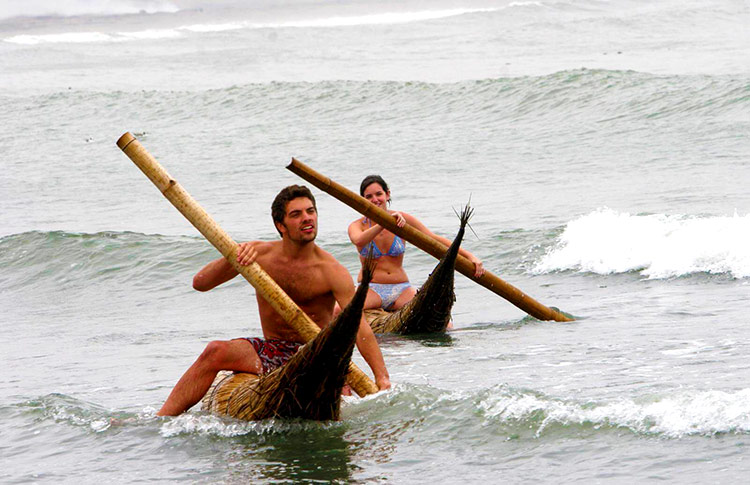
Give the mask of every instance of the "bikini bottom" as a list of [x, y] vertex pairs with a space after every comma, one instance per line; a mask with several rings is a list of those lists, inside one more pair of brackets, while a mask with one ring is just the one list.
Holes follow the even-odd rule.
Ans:
[[398, 299], [403, 292], [411, 286], [411, 285], [408, 281], [403, 283], [393, 284], [370, 283], [369, 288], [370, 289], [380, 296], [382, 303], [382, 308], [385, 310], [389, 310]]

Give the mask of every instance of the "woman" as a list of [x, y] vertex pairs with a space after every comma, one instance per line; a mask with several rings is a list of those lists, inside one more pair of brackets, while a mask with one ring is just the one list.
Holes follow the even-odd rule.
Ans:
[[[408, 277], [403, 267], [403, 260], [405, 249], [405, 240], [365, 217], [353, 221], [348, 228], [349, 237], [359, 252], [362, 263], [371, 247], [376, 261], [376, 266], [363, 309], [378, 308], [393, 311], [400, 309], [415, 296], [416, 290], [409, 282]], [[387, 184], [379, 175], [369, 175], [361, 183], [360, 194], [374, 205], [386, 210], [392, 198]], [[395, 216], [398, 227], [403, 227], [406, 223], [418, 230], [450, 247], [451, 241], [443, 237], [434, 234], [415, 217], [404, 212], [388, 211], [391, 215]], [[481, 261], [468, 251], [460, 248], [459, 253], [475, 264], [475, 276], [481, 276], [485, 271]], [[357, 281], [361, 280], [361, 272]]]

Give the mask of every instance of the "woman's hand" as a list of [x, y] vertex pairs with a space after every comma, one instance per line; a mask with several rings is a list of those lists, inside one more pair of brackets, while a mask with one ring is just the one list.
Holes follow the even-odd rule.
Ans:
[[397, 226], [401, 228], [402, 227], [406, 224], [406, 220], [403, 215], [399, 212], [394, 211], [390, 213], [390, 214], [396, 218], [396, 222]]
[[475, 271], [474, 276], [478, 278], [484, 275], [485, 271], [482, 261], [475, 256], [471, 256], [470, 261], [474, 264], [475, 268]]
[[237, 261], [240, 265], [247, 266], [252, 264], [256, 260], [257, 256], [257, 252], [252, 242], [245, 242], [238, 245]]

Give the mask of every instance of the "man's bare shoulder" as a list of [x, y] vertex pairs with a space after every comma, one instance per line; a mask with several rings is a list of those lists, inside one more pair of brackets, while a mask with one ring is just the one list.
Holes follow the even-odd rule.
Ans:
[[352, 283], [352, 277], [346, 268], [332, 255], [318, 246], [316, 246], [316, 256], [321, 269], [329, 281], [331, 281], [334, 285], [337, 281], [339, 282]]
[[328, 252], [323, 249], [319, 246], [315, 245], [315, 256], [319, 263], [326, 265], [341, 266], [343, 269], [343, 265]]
[[259, 256], [281, 250], [281, 240], [277, 241], [249, 241], [249, 242], [257, 252]]

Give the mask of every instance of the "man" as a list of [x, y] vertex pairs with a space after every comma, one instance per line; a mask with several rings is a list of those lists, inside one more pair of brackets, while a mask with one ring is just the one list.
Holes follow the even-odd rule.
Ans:
[[[317, 210], [314, 198], [308, 187], [293, 185], [283, 189], [272, 203], [272, 218], [282, 240], [267, 242], [255, 241], [240, 244], [236, 261], [243, 266], [257, 262], [316, 324], [323, 327], [331, 321], [335, 303], [346, 307], [356, 291], [349, 272], [328, 253], [314, 243], [317, 233]], [[157, 415], [178, 415], [197, 403], [207, 391], [220, 370], [264, 374], [284, 364], [304, 342], [299, 336], [261, 296], [257, 295], [261, 325], [265, 339], [247, 338], [211, 342], [178, 382]], [[372, 330], [362, 317], [356, 341], [358, 349], [372, 370], [379, 389], [390, 388], [389, 376], [379, 347]], [[235, 277], [239, 274], [225, 258], [220, 258], [204, 266], [194, 277], [193, 286], [197, 291], [207, 291]]]

